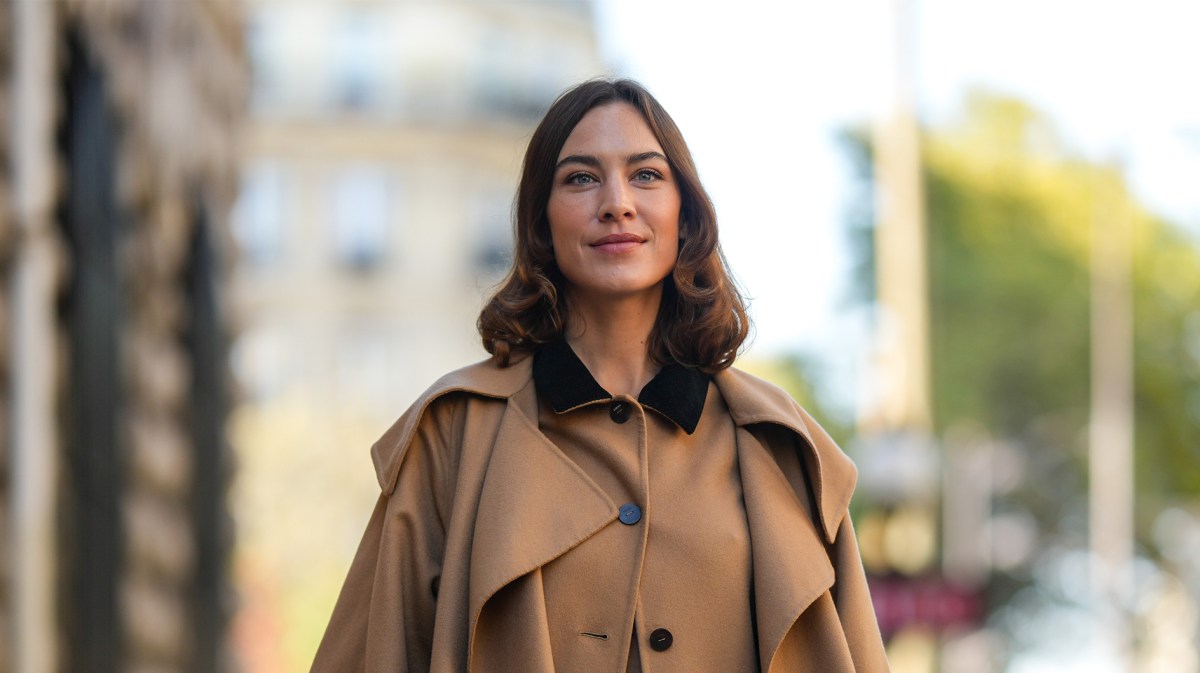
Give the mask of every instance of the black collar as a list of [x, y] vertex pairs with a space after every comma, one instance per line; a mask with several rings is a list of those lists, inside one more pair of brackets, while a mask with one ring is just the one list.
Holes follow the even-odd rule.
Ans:
[[[533, 378], [537, 391], [549, 402], [557, 414], [594, 402], [611, 399], [613, 396], [600, 386], [564, 339], [542, 345], [535, 354], [533, 364]], [[674, 362], [663, 367], [659, 372], [640, 392], [638, 400], [643, 406], [653, 409], [672, 421], [687, 433], [692, 434], [696, 428], [703, 410], [708, 388], [709, 377], [698, 370]]]

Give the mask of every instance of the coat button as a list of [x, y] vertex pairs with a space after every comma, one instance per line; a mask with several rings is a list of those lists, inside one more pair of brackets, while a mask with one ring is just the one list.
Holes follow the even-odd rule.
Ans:
[[649, 642], [652, 649], [659, 652], [665, 651], [671, 647], [673, 641], [673, 637], [670, 631], [664, 628], [657, 628], [650, 635]]
[[640, 508], [636, 505], [632, 503], [626, 503], [619, 508], [619, 518], [622, 523], [628, 525], [633, 525], [639, 522], [642, 516]]
[[610, 416], [614, 422], [621, 424], [625, 423], [630, 417], [632, 410], [630, 403], [622, 401], [614, 401], [610, 407]]

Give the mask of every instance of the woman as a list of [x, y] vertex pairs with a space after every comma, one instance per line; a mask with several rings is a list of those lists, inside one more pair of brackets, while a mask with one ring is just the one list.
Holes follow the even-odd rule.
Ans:
[[886, 671], [887, 667], [847, 511], [856, 470], [816, 423], [781, 390], [729, 367], [749, 329], [743, 300], [731, 281], [718, 244], [715, 214], [678, 128], [654, 98], [635, 82], [594, 80], [569, 90], [554, 103], [530, 140], [518, 193], [514, 268], [480, 315], [479, 330], [492, 359], [450, 374], [432, 386], [371, 449], [382, 492], [316, 658], [313, 671], [560, 672], [623, 671]]

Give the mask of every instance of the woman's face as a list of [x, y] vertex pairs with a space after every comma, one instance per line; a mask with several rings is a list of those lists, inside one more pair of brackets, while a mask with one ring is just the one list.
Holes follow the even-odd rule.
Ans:
[[662, 282], [675, 266], [679, 242], [680, 192], [661, 147], [639, 111], [626, 103], [610, 103], [589, 110], [572, 131], [559, 153], [547, 210], [555, 261], [569, 283], [572, 296], [582, 300], [609, 300], [640, 295], [658, 299]]

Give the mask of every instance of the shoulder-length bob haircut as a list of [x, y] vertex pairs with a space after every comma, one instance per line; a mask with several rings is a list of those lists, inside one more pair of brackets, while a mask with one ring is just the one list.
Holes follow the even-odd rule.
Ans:
[[731, 366], [750, 329], [745, 300], [733, 281], [719, 244], [716, 212], [699, 179], [693, 159], [679, 128], [658, 101], [639, 83], [626, 79], [593, 79], [567, 90], [553, 103], [531, 137], [524, 159], [516, 206], [514, 261], [508, 275], [480, 313], [478, 327], [484, 346], [499, 366], [509, 366], [512, 356], [532, 353], [542, 344], [561, 338], [570, 310], [566, 280], [558, 268], [553, 251], [547, 210], [559, 153], [566, 140], [586, 113], [605, 104], [627, 104], [639, 111], [661, 146], [681, 193], [680, 246], [673, 273], [665, 279], [662, 303], [648, 345], [651, 358], [659, 366], [675, 362], [711, 373]]

